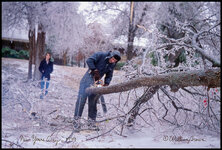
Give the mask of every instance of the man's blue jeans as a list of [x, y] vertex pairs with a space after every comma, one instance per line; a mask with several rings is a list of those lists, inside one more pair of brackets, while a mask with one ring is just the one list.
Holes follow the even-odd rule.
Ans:
[[48, 93], [49, 81], [49, 79], [48, 78], [42, 77], [41, 80], [41, 87], [42, 93], [43, 93], [45, 85], [46, 82], [46, 86], [45, 95], [49, 94]]
[[87, 71], [81, 80], [80, 83], [79, 91], [78, 96], [75, 107], [74, 118], [80, 118], [82, 115], [85, 103], [86, 103], [87, 98], [88, 96], [88, 118], [95, 120], [96, 120], [97, 113], [97, 109], [96, 104], [98, 103], [94, 100], [95, 94], [86, 94], [85, 91], [86, 88], [90, 87], [94, 82], [93, 78], [91, 74], [89, 74], [89, 71]]

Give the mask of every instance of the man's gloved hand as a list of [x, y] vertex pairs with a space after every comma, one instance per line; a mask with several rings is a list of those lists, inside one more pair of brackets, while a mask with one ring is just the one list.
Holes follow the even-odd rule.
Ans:
[[93, 72], [93, 74], [95, 81], [99, 80], [100, 79], [100, 75], [98, 70], [96, 68]]

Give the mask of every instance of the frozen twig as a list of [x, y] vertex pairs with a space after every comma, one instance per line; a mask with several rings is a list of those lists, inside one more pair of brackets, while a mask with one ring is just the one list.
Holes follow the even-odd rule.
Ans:
[[107, 134], [108, 133], [109, 133], [123, 123], [119, 123], [119, 124], [114, 126], [114, 127], [107, 131], [103, 133], [98, 135], [99, 136], [90, 137], [92, 138], [87, 138], [86, 141], [93, 140], [91, 139], [99, 138], [99, 137]]

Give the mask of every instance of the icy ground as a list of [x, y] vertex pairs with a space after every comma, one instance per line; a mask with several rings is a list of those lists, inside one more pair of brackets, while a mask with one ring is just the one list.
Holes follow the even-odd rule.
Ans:
[[[120, 117], [114, 121], [104, 121], [99, 124], [101, 131], [74, 133], [73, 136], [66, 141], [72, 131], [72, 119], [80, 80], [87, 68], [69, 67], [54, 65], [54, 72], [52, 73], [50, 85], [49, 89], [49, 93], [43, 100], [39, 99], [40, 89], [38, 82], [26, 81], [28, 69], [28, 61], [15, 59], [2, 58], [2, 129], [2, 148], [14, 147], [35, 148], [220, 148], [220, 136], [216, 136], [213, 134], [207, 134], [196, 131], [189, 131], [189, 129], [179, 130], [164, 124], [160, 125], [152, 125], [144, 124], [144, 121], [139, 122], [134, 128], [123, 128], [118, 123], [122, 121]], [[123, 110], [118, 109], [118, 106], [123, 106], [123, 102], [124, 100], [124, 108], [130, 105], [130, 101], [125, 104], [127, 93], [104, 95], [108, 109], [108, 113], [104, 116], [99, 103], [98, 106], [98, 120], [102, 120], [120, 115]], [[124, 73], [115, 71], [112, 84], [121, 82], [121, 75]], [[88, 112], [86, 103], [83, 115], [83, 123], [87, 116]]]

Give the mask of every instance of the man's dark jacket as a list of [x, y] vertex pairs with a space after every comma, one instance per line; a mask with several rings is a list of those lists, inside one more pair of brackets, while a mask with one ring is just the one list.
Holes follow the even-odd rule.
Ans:
[[108, 85], [110, 84], [110, 82], [112, 79], [114, 67], [115, 67], [116, 63], [109, 63], [109, 58], [113, 57], [113, 56], [112, 52], [99, 52], [95, 53], [86, 60], [86, 62], [88, 65], [89, 69], [93, 71], [93, 70], [97, 69], [99, 71], [101, 79], [105, 74], [106, 74], [104, 83]]

